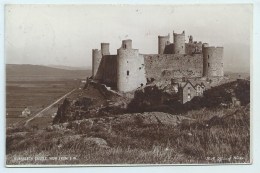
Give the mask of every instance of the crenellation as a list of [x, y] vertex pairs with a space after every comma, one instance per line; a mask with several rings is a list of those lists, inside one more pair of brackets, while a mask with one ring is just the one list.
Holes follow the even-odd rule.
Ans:
[[110, 55], [109, 50], [109, 43], [101, 43], [101, 50], [95, 49], [92, 50], [92, 63], [93, 67], [92, 72], [93, 79], [105, 84], [122, 92], [128, 92], [144, 86], [147, 84], [148, 80], [152, 79], [156, 81], [168, 81], [174, 79], [180, 79], [184, 78], [188, 79], [193, 78], [200, 78], [223, 77], [224, 74], [223, 69], [223, 54], [224, 48], [211, 46], [207, 43], [203, 43], [200, 41], [194, 41], [193, 36], [189, 36], [189, 41], [185, 44], [185, 30], [181, 34], [173, 33], [173, 43], [170, 42], [170, 35], [162, 36], [158, 36], [158, 54], [140, 54], [138, 49], [132, 49], [132, 39], [122, 40], [122, 45], [117, 51], [117, 55]]

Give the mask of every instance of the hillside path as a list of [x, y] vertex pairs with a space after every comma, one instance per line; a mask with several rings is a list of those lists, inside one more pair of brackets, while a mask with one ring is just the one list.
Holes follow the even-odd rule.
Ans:
[[29, 124], [28, 123], [34, 119], [34, 118], [38, 117], [43, 113], [48, 110], [56, 104], [61, 100], [68, 96], [69, 95], [76, 90], [76, 88], [72, 90], [61, 97], [54, 102], [49, 105], [45, 108], [43, 109], [35, 115], [31, 117], [27, 120], [26, 119], [25, 126]]

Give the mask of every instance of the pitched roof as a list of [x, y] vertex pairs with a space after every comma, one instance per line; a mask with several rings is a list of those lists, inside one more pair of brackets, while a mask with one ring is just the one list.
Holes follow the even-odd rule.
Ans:
[[186, 84], [181, 88], [185, 88], [188, 84], [189, 82], [190, 84], [193, 88], [194, 89], [195, 89], [192, 83], [188, 80], [187, 79]]

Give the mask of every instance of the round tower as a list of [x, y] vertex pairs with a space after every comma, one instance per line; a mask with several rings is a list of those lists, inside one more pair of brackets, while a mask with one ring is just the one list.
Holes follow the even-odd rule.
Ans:
[[100, 65], [102, 57], [101, 51], [97, 49], [93, 49], [92, 52], [92, 77], [94, 78], [98, 77], [96, 75]]
[[185, 54], [185, 31], [184, 31], [180, 34], [178, 34], [173, 32], [174, 44], [174, 53], [177, 54]]
[[166, 35], [168, 36], [158, 36], [158, 54], [164, 54], [165, 53], [165, 49], [168, 44], [170, 43], [169, 38], [170, 40], [170, 35]]
[[209, 47], [209, 45], [204, 43], [202, 47], [203, 59], [203, 76], [206, 77], [220, 77], [224, 76], [223, 59], [223, 52], [224, 48], [222, 47]]
[[110, 55], [109, 48], [109, 43], [101, 43], [101, 51], [102, 55]]
[[138, 88], [144, 85], [146, 85], [146, 81], [144, 65], [144, 59], [143, 55], [140, 55], [138, 49], [132, 49], [132, 41], [128, 40], [124, 40], [123, 42], [122, 40], [122, 46], [121, 48], [117, 50], [117, 88], [119, 91], [128, 92]]
[[126, 49], [132, 49], [132, 40], [130, 39], [126, 39], [128, 40], [124, 40], [123, 39], [121, 48]]
[[189, 38], [189, 43], [193, 43], [193, 36], [191, 35], [187, 37]]

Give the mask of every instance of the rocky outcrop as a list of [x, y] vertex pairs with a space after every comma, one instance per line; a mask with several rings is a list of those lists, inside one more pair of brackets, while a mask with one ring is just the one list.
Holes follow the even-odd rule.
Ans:
[[53, 124], [55, 124], [67, 122], [72, 121], [77, 119], [81, 119], [89, 114], [90, 114], [90, 106], [92, 105], [93, 99], [85, 97], [79, 97], [78, 99], [72, 100], [68, 98], [65, 98], [63, 102], [59, 107], [56, 115], [53, 121]]

